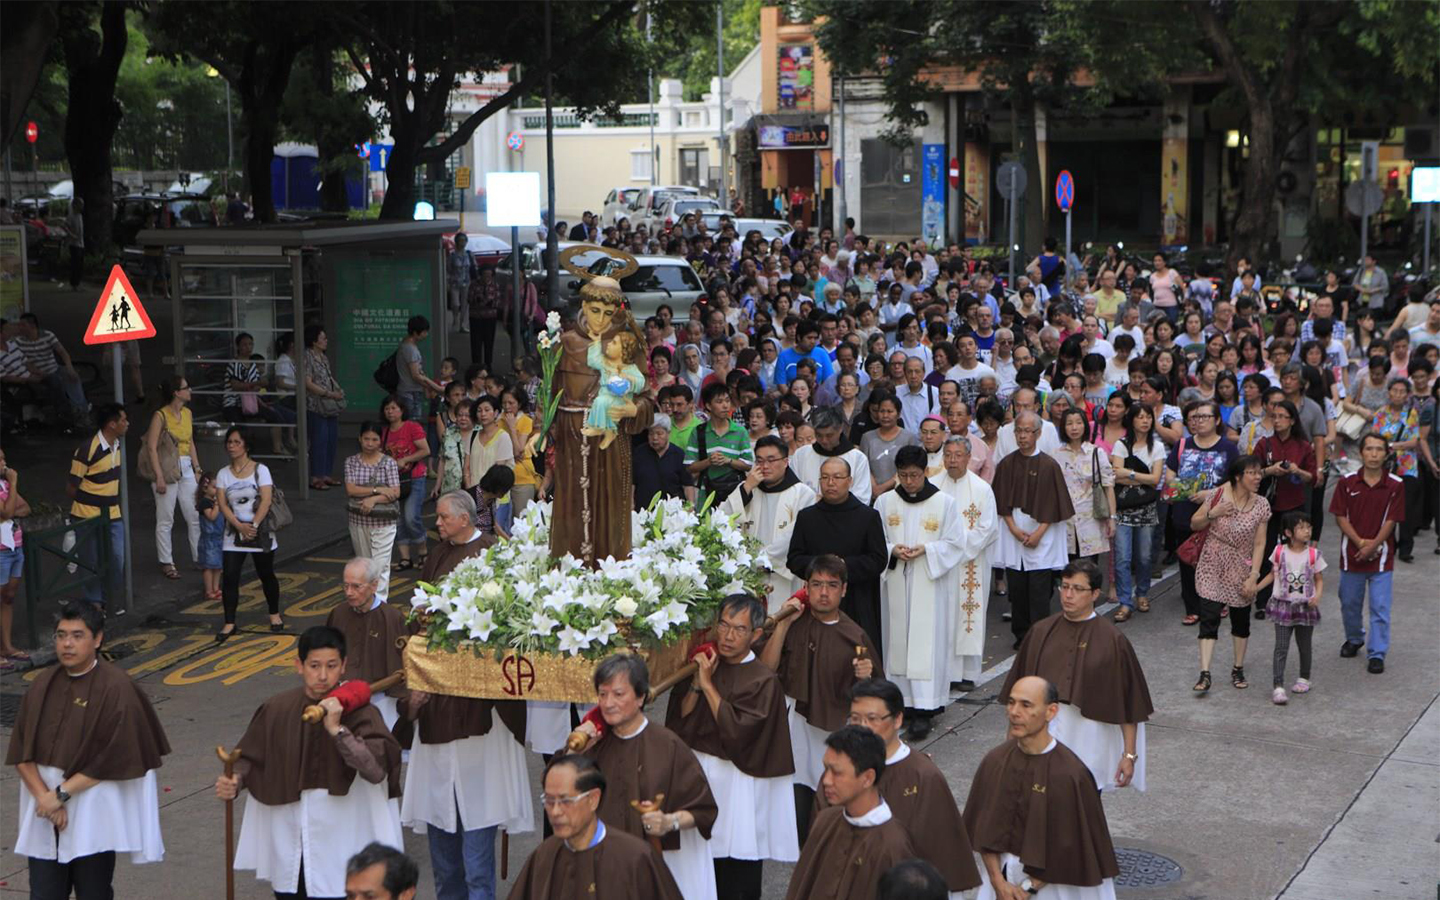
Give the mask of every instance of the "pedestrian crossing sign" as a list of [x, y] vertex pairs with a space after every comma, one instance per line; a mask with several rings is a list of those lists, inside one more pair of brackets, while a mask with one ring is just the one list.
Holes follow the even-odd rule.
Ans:
[[86, 345], [102, 344], [155, 337], [156, 329], [121, 266], [117, 264], [113, 268], [102, 292], [83, 339]]

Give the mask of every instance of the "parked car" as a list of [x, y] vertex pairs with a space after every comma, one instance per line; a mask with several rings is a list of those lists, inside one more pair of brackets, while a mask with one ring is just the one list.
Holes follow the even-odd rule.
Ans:
[[662, 231], [666, 228], [679, 227], [684, 216], [688, 214], [699, 214], [709, 211], [722, 211], [718, 201], [711, 197], [688, 196], [673, 196], [664, 200], [658, 211], [652, 217], [650, 227], [651, 231]]
[[742, 241], [749, 231], [759, 231], [764, 239], [769, 241], [777, 237], [784, 238], [793, 230], [792, 226], [783, 220], [775, 219], [737, 218], [722, 209], [705, 210], [699, 214], [708, 231], [713, 234], [719, 234], [722, 217], [730, 217], [735, 227], [737, 235]]
[[[621, 279], [621, 286], [633, 314], [639, 322], [655, 314], [660, 304], [668, 304], [674, 313], [674, 320], [682, 322], [688, 320], [690, 304], [705, 300], [705, 291], [698, 276], [686, 260], [680, 257], [643, 255], [635, 257], [638, 264], [637, 270]], [[546, 281], [543, 243], [528, 242], [521, 245], [521, 263], [523, 276], [535, 284], [543, 298]], [[561, 305], [573, 302], [578, 298], [582, 281], [564, 270], [560, 277]], [[607, 255], [598, 245], [560, 241], [557, 252], [579, 245], [594, 247], [594, 254], [581, 254], [574, 259], [575, 264], [584, 266]], [[513, 276], [508, 256], [497, 265], [496, 278], [507, 285]]]
[[631, 203], [628, 214], [633, 228], [643, 224], [653, 232], [654, 227], [651, 223], [664, 201], [673, 196], [685, 196], [698, 197], [701, 193], [699, 187], [687, 186], [667, 186], [660, 185], [642, 187]]
[[644, 188], [632, 186], [614, 187], [604, 199], [601, 217], [601, 228], [616, 224], [621, 217], [627, 217], [631, 215], [630, 205]]

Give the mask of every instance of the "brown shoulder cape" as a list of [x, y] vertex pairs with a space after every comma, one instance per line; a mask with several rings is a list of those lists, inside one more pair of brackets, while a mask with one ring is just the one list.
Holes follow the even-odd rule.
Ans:
[[682, 900], [682, 895], [667, 866], [646, 842], [620, 829], [607, 826], [605, 837], [598, 845], [580, 852], [571, 851], [561, 838], [553, 836], [545, 840], [526, 861], [508, 896], [509, 900], [676, 900]]
[[897, 863], [916, 856], [907, 831], [898, 818], [893, 817], [882, 824], [868, 827], [855, 826], [845, 819], [843, 809], [835, 807], [823, 811], [813, 820], [808, 837], [790, 881], [785, 900], [874, 900], [881, 876]]
[[[409, 637], [409, 629], [400, 610], [387, 603], [358, 614], [343, 602], [330, 611], [326, 624], [340, 631], [346, 638], [346, 676], [371, 683], [404, 668], [402, 649], [397, 645], [397, 640]], [[403, 694], [405, 688], [397, 686], [390, 693], [397, 697]]]
[[1013, 684], [1021, 677], [1038, 675], [1055, 686], [1062, 702], [1073, 704], [1087, 719], [1112, 724], [1132, 724], [1146, 721], [1154, 710], [1144, 674], [1131, 644], [1110, 619], [1098, 615], [1084, 622], [1071, 622], [1060, 612], [1035, 623], [1024, 638], [999, 696], [999, 702], [1006, 703]]
[[963, 818], [977, 852], [1013, 853], [1020, 859], [1027, 873], [1045, 882], [1077, 886], [1095, 886], [1118, 875], [1119, 870], [1096, 783], [1085, 764], [1067, 747], [1057, 741], [1051, 752], [1033, 755], [1025, 754], [1013, 739], [988, 752], [974, 775]]
[[992, 482], [997, 514], [1002, 516], [1011, 515], [1013, 509], [1019, 509], [1041, 523], [1053, 524], [1065, 521], [1076, 514], [1060, 465], [1043, 451], [1027, 457], [1017, 451], [1009, 454], [997, 464]]
[[[526, 709], [523, 701], [499, 701], [439, 695], [432, 695], [413, 722], [408, 716], [408, 694], [397, 703], [400, 717], [395, 729], [403, 745], [409, 747], [414, 729], [418, 727], [422, 742], [435, 745], [489, 733], [492, 722], [491, 711], [492, 707], [518, 741], [524, 744], [526, 725]], [[475, 540], [462, 544], [441, 540], [431, 547], [420, 579], [433, 585], [466, 559], [480, 555], [496, 541], [492, 535], [482, 535]]]
[[[628, 739], [621, 738], [609, 731], [584, 752], [595, 758], [608, 782], [599, 809], [600, 818], [611, 828], [625, 831], [639, 838], [645, 838], [641, 815], [630, 805], [633, 800], [653, 800], [656, 795], [665, 794], [659, 808], [668, 814], [688, 810], [694, 817], [699, 835], [708, 840], [718, 813], [718, 806], [704, 773], [693, 752], [672, 732], [652, 720], [640, 734]], [[671, 831], [660, 839], [664, 850], [680, 849], [680, 833]]]
[[89, 673], [74, 679], [59, 665], [42, 670], [21, 701], [4, 764], [10, 765], [28, 762], [61, 768], [67, 778], [78, 773], [103, 781], [117, 781], [138, 778], [162, 765], [161, 757], [172, 752], [167, 737], [145, 693], [123, 669], [101, 659]]
[[722, 699], [718, 720], [702, 696], [689, 716], [681, 716], [681, 706], [694, 678], [679, 683], [672, 689], [665, 725], [692, 749], [728, 760], [744, 773], [757, 778], [777, 777], [794, 774], [794, 765], [783, 689], [777, 676], [756, 659], [747, 663], [718, 665], [712, 679]]
[[873, 677], [884, 678], [879, 655], [866, 633], [848, 616], [841, 612], [839, 622], [824, 624], [807, 612], [801, 612], [786, 634], [777, 672], [786, 694], [796, 700], [796, 711], [815, 727], [831, 733], [847, 723], [850, 707], [849, 692], [856, 680], [852, 663], [856, 656], [856, 646], [864, 646], [866, 656], [876, 665]]
[[[879, 783], [881, 793], [896, 819], [906, 828], [917, 857], [931, 862], [944, 878], [950, 893], [965, 891], [981, 883], [965, 824], [945, 777], [929, 756], [912, 747], [904, 760], [886, 766]], [[815, 811], [827, 808], [823, 790], [816, 790]]]
[[[259, 802], [273, 806], [298, 801], [303, 790], [322, 789], [335, 796], [346, 796], [356, 776], [355, 770], [346, 765], [333, 739], [321, 724], [302, 723], [301, 714], [312, 703], [301, 686], [271, 697], [257, 710], [238, 744], [242, 757], [236, 771], [242, 774], [242, 785]], [[401, 749], [374, 706], [368, 704], [343, 715], [340, 722], [367, 745], [388, 772], [388, 797], [399, 798]]]

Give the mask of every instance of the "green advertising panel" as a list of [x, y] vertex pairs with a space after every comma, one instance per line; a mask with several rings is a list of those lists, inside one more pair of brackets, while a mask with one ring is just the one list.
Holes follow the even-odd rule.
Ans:
[[[417, 314], [433, 318], [436, 287], [431, 265], [434, 253], [422, 252], [408, 258], [400, 254], [382, 257], [346, 256], [335, 261], [336, 324], [329, 353], [336, 375], [346, 394], [349, 412], [361, 411], [366, 419], [376, 414], [383, 392], [372, 376], [382, 361], [395, 352], [406, 335], [408, 318]], [[419, 345], [428, 373], [438, 369], [435, 332]]]

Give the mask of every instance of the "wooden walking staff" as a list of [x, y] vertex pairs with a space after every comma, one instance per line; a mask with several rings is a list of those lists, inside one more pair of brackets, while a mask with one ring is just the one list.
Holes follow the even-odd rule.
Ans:
[[[233, 799], [225, 800], [225, 866], [226, 900], [235, 900], [234, 863], [234, 834]], [[241, 751], [238, 746], [228, 753], [222, 746], [216, 746], [217, 757], [224, 763], [224, 774], [227, 779], [234, 777], [234, 765], [241, 757]]]
[[[661, 805], [665, 797], [664, 792], [655, 796], [653, 800], [631, 800], [629, 805], [642, 815], [651, 812], [660, 811]], [[663, 853], [661, 838], [647, 832], [647, 839], [657, 853]]]

